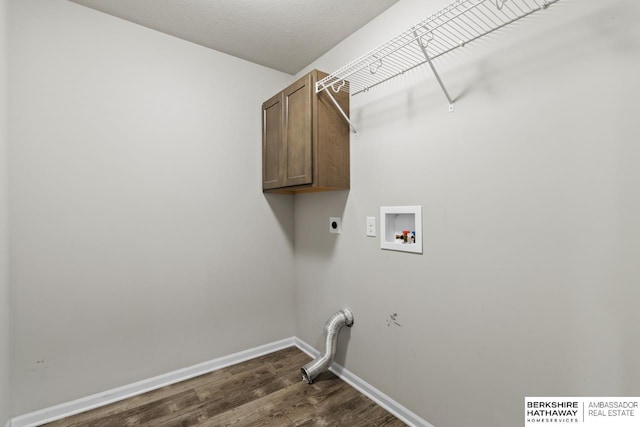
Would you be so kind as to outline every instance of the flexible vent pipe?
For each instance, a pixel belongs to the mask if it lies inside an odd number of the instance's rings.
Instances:
[[[324,327],[325,345],[325,351],[323,355],[310,362],[301,368],[302,379],[309,384],[321,373],[327,370],[333,361],[335,356],[338,336],[341,329],[345,326],[352,327],[354,320],[351,310],[344,309],[335,313],[329,318]]]

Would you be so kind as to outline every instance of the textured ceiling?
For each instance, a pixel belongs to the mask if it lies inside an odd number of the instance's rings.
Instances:
[[[135,23],[265,66],[291,74],[295,74],[399,0],[70,0],[75,2]]]

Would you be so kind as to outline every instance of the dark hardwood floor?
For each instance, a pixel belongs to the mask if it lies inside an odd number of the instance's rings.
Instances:
[[[294,346],[283,350],[122,401],[47,424],[54,427],[93,426],[243,426],[345,426],[349,427],[400,426],[406,425],[331,373],[323,373],[311,386],[301,380],[300,367],[312,359]]]

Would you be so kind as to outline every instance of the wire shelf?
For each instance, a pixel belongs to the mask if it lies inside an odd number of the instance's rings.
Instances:
[[[431,61],[469,43],[547,7],[560,0],[458,0],[407,30],[391,40],[341,68],[316,83],[316,93],[331,88],[334,92],[345,91],[357,95],[426,63],[430,64],[451,105],[451,99],[445,89]]]

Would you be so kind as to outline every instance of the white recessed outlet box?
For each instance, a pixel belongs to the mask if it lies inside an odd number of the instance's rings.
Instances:
[[[422,253],[423,249],[422,236],[422,206],[394,206],[392,207],[381,207],[380,211],[381,225],[380,229],[381,235],[381,249],[418,253]]]
[[[341,218],[339,217],[330,217],[329,220],[329,232],[335,234],[340,234],[341,232]]]

